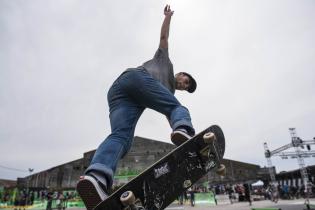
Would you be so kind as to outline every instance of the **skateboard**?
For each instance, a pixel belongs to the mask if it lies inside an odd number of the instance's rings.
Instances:
[[[164,209],[169,205],[196,182],[210,171],[214,170],[220,175],[224,176],[226,172],[225,166],[221,162],[225,149],[225,140],[223,132],[219,126],[213,125],[188,140],[173,150],[168,154],[148,168],[136,177],[116,191],[105,200],[98,204],[94,210],[157,210]]]

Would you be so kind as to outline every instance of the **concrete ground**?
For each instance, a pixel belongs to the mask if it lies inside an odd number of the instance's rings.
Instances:
[[[250,207],[248,202],[243,202],[231,204],[220,204],[216,206],[204,204],[197,204],[196,206],[192,207],[186,204],[187,205],[180,206],[182,205],[173,204],[166,209],[167,210],[251,210],[254,208],[272,208],[284,210],[301,210],[305,209],[304,200],[305,199],[298,199],[296,200],[279,200],[279,202],[278,203],[274,203],[268,200],[264,201],[256,201],[252,203],[252,207],[251,205]],[[75,208],[71,208],[68,210],[82,210],[82,207],[81,209]],[[311,204],[315,204],[315,199],[311,199]]]
[[[306,200],[302,199],[299,199],[295,200],[279,200],[279,202],[278,203],[274,203],[268,200],[260,201],[254,201],[250,207],[248,202],[240,202],[232,204],[220,204],[216,206],[215,205],[205,204],[197,204],[196,206],[192,207],[188,204],[184,205],[173,204],[167,208],[165,209],[168,210],[251,210],[257,208],[257,210],[261,210],[258,208],[275,208],[275,210],[281,209],[282,210],[304,210],[305,208],[304,201]],[[69,210],[82,210],[85,208],[66,208]],[[315,199],[310,199],[310,203],[314,205],[315,203]],[[4,209],[8,210],[9,208]]]
[[[268,200],[262,201],[256,201],[252,203],[252,207],[251,205],[250,207],[248,202],[242,202],[231,204],[223,204],[215,206],[212,206],[203,204],[199,204],[194,207],[192,207],[188,205],[183,206],[177,205],[173,205],[167,208],[166,210],[251,210],[254,208],[274,208],[284,210],[301,210],[305,209],[304,201],[306,200],[302,199],[299,199],[297,200],[279,200],[279,202],[278,203],[274,203]],[[315,204],[315,199],[312,199],[310,203]]]

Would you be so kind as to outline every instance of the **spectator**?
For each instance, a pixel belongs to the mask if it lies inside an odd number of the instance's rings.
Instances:
[[[245,184],[243,185],[244,187],[245,200],[247,200],[248,201],[250,206],[252,205],[252,203],[250,193],[250,188],[249,184]]]
[[[48,192],[47,195],[47,203],[46,210],[52,210],[52,206],[53,194],[52,192]]]
[[[191,206],[195,206],[195,189],[194,188],[190,188],[189,187],[188,192],[190,195],[190,200]]]

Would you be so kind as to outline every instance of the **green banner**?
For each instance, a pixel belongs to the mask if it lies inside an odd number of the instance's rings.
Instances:
[[[195,203],[198,204],[204,203],[209,204],[215,204],[215,200],[213,194],[214,193],[195,193]]]

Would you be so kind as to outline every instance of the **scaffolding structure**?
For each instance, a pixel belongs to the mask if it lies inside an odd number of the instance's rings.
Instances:
[[[303,140],[297,136],[295,128],[289,128],[290,133],[291,137],[291,143],[283,146],[279,148],[272,151],[270,151],[268,147],[266,141],[264,144],[265,156],[267,160],[267,165],[269,169],[270,178],[273,185],[277,185],[277,182],[275,176],[275,170],[273,170],[273,167],[271,159],[272,156],[279,156],[283,159],[288,159],[288,157],[292,158],[296,158],[298,162],[299,168],[301,175],[302,184],[303,184],[305,188],[305,192],[307,196],[306,199],[306,203],[310,202],[309,201],[308,199],[310,190],[310,184],[308,174],[305,166],[304,159],[304,158],[315,157],[315,151],[311,151],[311,145],[315,144],[315,138],[312,139],[314,140]],[[284,151],[293,147],[295,151],[293,152],[282,152]],[[304,149],[306,145],[308,151],[304,151]]]

